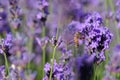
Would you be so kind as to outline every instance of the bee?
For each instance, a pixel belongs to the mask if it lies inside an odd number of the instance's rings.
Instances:
[[[79,42],[80,34],[81,33],[77,32],[74,34],[74,42],[76,47],[80,46],[79,45]]]
[[[62,36],[63,41],[68,45],[70,44],[74,44],[77,48],[78,47],[80,43],[79,44],[80,40],[84,40],[86,38],[84,36],[79,30],[76,26],[77,24],[74,22],[69,25],[67,27],[64,32]]]
[[[79,45],[79,40],[84,40],[85,38],[80,32],[76,32],[74,35],[74,39],[73,37],[75,45],[77,48]]]

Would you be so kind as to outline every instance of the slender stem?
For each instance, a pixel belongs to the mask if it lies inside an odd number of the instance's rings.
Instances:
[[[9,75],[9,70],[8,61],[6,55],[6,53],[2,53],[4,54],[5,63],[7,75]]]
[[[109,0],[109,3],[113,13],[115,12],[115,9],[113,0]],[[117,40],[116,38],[117,42],[118,43],[119,43],[119,39],[120,41],[119,36],[119,28],[118,30],[116,26],[115,30],[116,28],[116,36]],[[114,23],[115,27],[117,24],[117,22],[115,20]]]
[[[46,29],[44,25],[42,28],[42,37],[45,37],[46,33],[45,35],[46,32]]]
[[[43,62],[42,66],[43,64],[43,70],[42,68],[43,72],[42,70],[43,74],[42,72],[44,78],[44,66],[46,61],[45,57],[46,59],[45,55],[46,57],[46,51],[45,50],[46,46],[45,45],[42,49],[43,51],[43,55],[42,53],[43,57],[42,55],[43,59],[42,62],[43,60],[42,64]]]
[[[52,80],[52,75],[54,66],[53,68],[54,64],[54,62],[56,51],[57,45],[55,45],[53,51],[52,60],[51,64],[51,68],[50,73],[49,80]],[[58,34],[59,36],[58,32],[59,34],[60,22],[58,22],[58,25],[56,35],[56,40],[58,40]],[[50,0],[50,14],[51,14],[53,10],[51,9],[53,8],[52,4],[52,0]]]
[[[109,2],[110,1],[106,0],[105,5],[105,9],[108,13],[108,6]],[[109,26],[109,22],[108,19],[105,19],[105,22],[106,26]]]
[[[74,56],[75,58],[78,52],[78,47],[76,46],[74,46]]]
[[[115,11],[115,9],[113,0],[108,0],[111,8],[114,13]]]
[[[50,14],[51,14],[53,10],[51,9],[53,8],[52,4],[52,0],[49,0],[50,6],[49,4],[49,8]]]
[[[46,46],[43,46],[42,50],[43,52],[42,56],[43,54],[42,58],[43,58],[42,62],[43,60],[42,65],[43,67],[41,68],[45,68],[44,67],[46,60],[45,62],[46,58],[45,60],[46,56],[46,51],[45,50]],[[46,33],[45,35],[46,31],[46,29],[44,25],[42,29],[43,33],[42,31],[42,37],[45,37]],[[42,70],[42,74],[44,78],[44,69]]]
[[[33,36],[30,36],[28,44],[29,54],[31,54],[33,50]],[[28,62],[27,67],[29,70],[31,68],[31,64],[32,63]],[[33,33],[34,32],[34,28],[32,27],[30,27],[30,31]],[[28,72],[29,74],[29,71]]]
[[[55,46],[53,51],[52,60],[52,66],[51,67],[49,80],[52,80],[52,75],[54,63],[55,55],[57,46]]]

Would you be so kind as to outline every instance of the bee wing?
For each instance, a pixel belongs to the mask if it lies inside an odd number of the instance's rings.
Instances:
[[[62,33],[62,38],[65,43],[70,44],[74,43],[74,35],[76,32],[77,31],[76,24],[71,23],[71,24],[68,25],[64,30],[63,35]]]

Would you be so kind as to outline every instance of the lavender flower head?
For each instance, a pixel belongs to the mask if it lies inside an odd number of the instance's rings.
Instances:
[[[61,57],[59,63],[56,62],[56,60],[54,60],[53,70],[52,75],[52,79],[61,80],[73,80],[74,72],[73,73],[72,63],[73,61],[72,56],[71,52],[72,54],[71,50],[67,50],[65,49],[61,52],[63,52]],[[45,70],[46,75],[43,80],[49,80],[51,68],[52,67],[51,64],[47,63],[46,64],[44,68],[44,72]]]
[[[10,14],[8,19],[9,19],[11,27],[12,25],[14,29],[17,29],[21,26],[23,13],[21,8],[19,6],[19,0],[9,0],[9,4],[10,6],[9,10]]]
[[[111,56],[113,57],[110,58],[110,62],[106,67],[106,68],[110,73],[114,73],[117,74],[118,73],[119,75],[120,71],[120,45],[118,45],[114,48],[113,53]]]
[[[96,53],[97,55],[98,60],[99,58],[98,63],[104,60],[105,60],[105,56],[104,54],[106,49],[108,49],[110,44],[111,43],[113,34],[109,31],[109,29],[103,26],[103,21],[100,15],[98,13],[96,14],[95,14],[89,17],[88,18],[85,24],[85,29],[84,27],[83,32],[86,34],[85,39],[85,47],[88,52],[88,53],[93,54],[91,53]]]
[[[4,80],[6,76],[5,70],[5,66],[0,66],[0,80]]]
[[[7,34],[5,40],[4,38],[1,42],[0,49],[1,47],[0,52],[2,53],[6,52],[4,53],[8,53],[8,56],[9,55],[8,51],[9,53],[9,50],[12,46],[13,41],[12,43],[13,39],[11,34]]]
[[[54,61],[53,71],[52,75],[52,79],[61,80],[71,80],[73,75],[73,73],[71,69],[68,65],[64,65],[60,63],[59,64],[55,62],[57,61]],[[48,63],[46,63],[44,70],[46,74],[46,76],[42,79],[45,80],[49,80],[51,67],[53,67]]]
[[[63,78],[63,74],[60,74],[64,71],[63,70],[62,66],[58,65],[56,62],[55,60],[54,64],[52,76],[52,79],[55,79],[60,80],[56,78]],[[51,67],[52,66],[48,63],[46,64],[44,69],[47,77],[49,79]],[[45,80],[45,79],[46,78],[42,79]]]
[[[95,28],[100,27],[102,24],[103,26],[103,20],[99,13],[95,12],[92,14],[88,15],[87,19],[86,19],[83,27],[83,31],[86,35],[87,34]]]
[[[7,17],[8,16],[5,5],[2,5],[4,4],[0,2],[0,34],[3,34],[4,32],[9,33],[11,30],[8,24]],[[5,1],[5,3],[6,3],[6,2]]]

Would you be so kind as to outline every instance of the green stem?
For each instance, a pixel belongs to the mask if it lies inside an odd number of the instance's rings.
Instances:
[[[42,62],[43,60],[42,65],[43,66],[42,69],[43,67],[42,74],[43,76],[41,77],[44,77],[44,66],[46,61],[45,57],[46,59],[46,50],[45,52],[46,44],[45,47],[44,45],[42,49],[43,53],[42,56],[43,54],[42,58],[43,58]],[[42,37],[45,37],[46,33],[45,35],[46,31],[46,29],[44,25],[42,29],[43,33],[42,31]]]
[[[106,0],[105,5],[105,9],[108,13],[108,6],[109,2],[110,1]],[[105,22],[106,26],[109,26],[109,22],[108,19],[105,19]]]
[[[55,55],[57,46],[55,46],[53,51],[52,60],[52,66],[51,67],[49,80],[52,80],[52,75],[54,63]]]
[[[43,65],[42,63],[43,67],[43,72],[42,70],[43,74],[42,72],[44,78],[44,66],[46,61],[45,58],[46,54],[45,50],[46,46],[45,45],[42,49],[43,51],[43,55],[42,53],[43,57],[42,55],[43,59],[42,62],[43,60]]]
[[[42,37],[45,37],[46,33],[45,35],[46,32],[46,29],[44,25],[42,28]]]
[[[78,47],[74,46],[74,56],[75,58],[78,52]]]
[[[109,0],[109,3],[113,13],[115,13],[115,9],[113,0]],[[116,39],[118,44],[119,42],[120,39],[119,38],[119,28],[118,30],[116,26],[115,30],[116,28]],[[117,22],[115,21],[114,20],[114,25],[117,26]]]
[[[50,14],[51,14],[53,10],[51,9],[53,8],[52,4],[52,0],[49,0],[50,6],[49,4],[49,8]]]
[[[52,80],[52,76],[53,70],[54,62],[56,51],[57,46],[56,44],[53,50],[52,60],[51,64],[51,68],[50,73],[49,80]],[[58,35],[59,31],[60,23],[59,21],[57,30],[56,35],[56,40],[58,40],[58,37],[59,33]],[[50,0],[50,14],[51,14],[53,10],[52,11],[53,6],[52,5],[52,0]]]
[[[5,63],[7,75],[9,75],[9,70],[8,61],[6,55],[6,53],[2,53],[4,54]]]
[[[28,44],[29,53],[31,54],[33,50],[33,39],[34,41],[33,36],[30,36]],[[31,67],[31,63],[29,61],[27,67],[29,70]],[[32,33],[33,35],[34,30],[33,26],[32,28],[31,26],[30,30]],[[28,71],[28,73],[29,73],[29,72]]]

